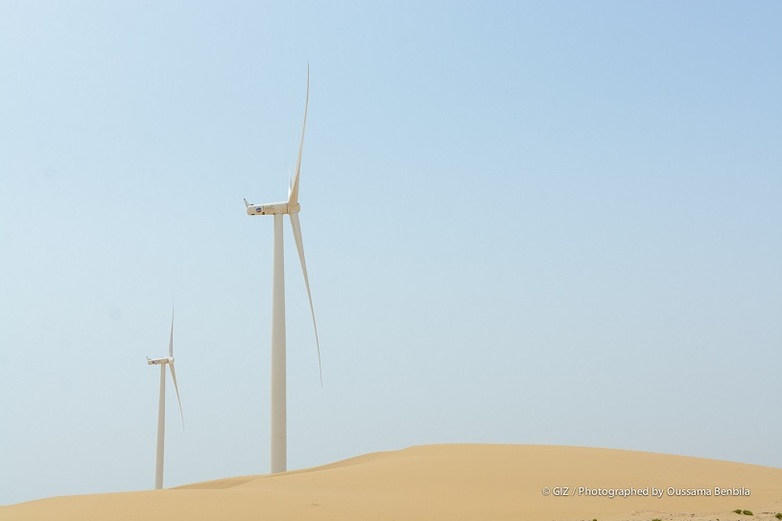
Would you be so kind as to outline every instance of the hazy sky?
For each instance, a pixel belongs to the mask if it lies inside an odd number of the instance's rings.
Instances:
[[[261,203],[284,199],[298,144],[309,59],[311,88],[300,192],[302,230],[323,356],[324,387],[320,387],[309,308],[289,225],[285,222],[288,337],[288,467],[311,467],[368,452],[447,442],[584,445],[681,454],[782,467],[782,29],[782,2],[604,2],[34,2],[0,1],[0,505],[55,495],[153,488],[159,374],[144,358],[166,354],[173,291],[176,305],[175,352],[186,425],[183,432],[172,391],[168,395],[165,486],[268,471],[272,218],[246,216],[242,198]]]

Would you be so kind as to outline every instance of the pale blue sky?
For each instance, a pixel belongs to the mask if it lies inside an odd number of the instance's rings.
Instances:
[[[158,374],[143,358],[166,353],[172,290],[176,299],[175,353],[187,428],[183,433],[169,392],[165,486],[269,471],[269,361],[272,219],[245,216],[242,198],[262,202],[284,199],[301,129],[307,60],[311,69],[310,107],[301,181],[302,229],[323,354],[324,388],[319,386],[313,333],[295,249],[286,222],[290,468],[310,467],[368,452],[441,442],[569,444],[684,454],[782,467],[782,349],[782,5],[778,2],[204,2],[8,2],[0,7],[0,505],[55,495],[153,488]]]

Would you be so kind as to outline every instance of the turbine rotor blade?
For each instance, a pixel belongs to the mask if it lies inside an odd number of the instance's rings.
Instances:
[[[174,312],[173,303],[172,305],[172,315],[170,332],[169,351],[169,357],[173,357],[173,340],[174,316]]]
[[[179,406],[180,414],[182,422],[183,429],[184,431],[184,423],[183,412],[176,376],[173,359],[171,359],[168,364],[171,371],[171,374],[175,389]]]
[[[309,91],[309,62],[307,65],[307,85],[304,116],[299,150],[293,180],[289,189],[288,204],[293,205],[298,204],[298,189],[303,145],[306,126]]]
[[[323,384],[321,358],[318,333],[308,278],[303,247],[300,223],[298,213],[290,213],[290,219],[301,265],[308,297],[315,334],[318,358],[318,363],[321,386],[321,388]]]

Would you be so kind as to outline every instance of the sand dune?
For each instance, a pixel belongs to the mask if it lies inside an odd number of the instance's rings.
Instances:
[[[591,520],[606,521],[622,519],[707,519],[755,521],[775,520],[773,513],[782,512],[782,469],[712,460],[629,451],[553,446],[501,445],[435,445],[367,455],[320,467],[275,475],[237,477],[154,491],[60,497],[1,507],[1,521],[57,519],[79,521],[116,519],[131,520],[254,520],[450,520]],[[753,517],[732,513],[737,508],[753,510]],[[661,490],[661,497],[651,496]]]

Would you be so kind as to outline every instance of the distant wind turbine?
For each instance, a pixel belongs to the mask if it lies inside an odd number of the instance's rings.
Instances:
[[[174,310],[172,305],[172,314],[169,347],[169,356],[160,358],[151,359],[147,356],[147,363],[150,365],[160,365],[160,383],[157,440],[156,463],[156,468],[155,489],[162,489],[163,480],[164,446],[165,422],[165,367],[168,366],[171,372],[171,376],[175,387],[183,428],[184,430],[184,423],[183,414],[174,365],[173,348],[173,340]]]
[[[307,86],[303,126],[294,175],[289,186],[288,201],[257,205],[251,204],[244,200],[247,213],[251,215],[274,215],[272,314],[271,343],[271,473],[285,472],[287,468],[286,427],[286,339],[283,234],[283,214],[289,215],[306,287],[315,333],[320,379],[322,386],[322,370],[318,335],[304,255],[299,217],[300,206],[298,201],[299,183],[303,144],[306,125],[309,90],[309,64],[307,70]]]

